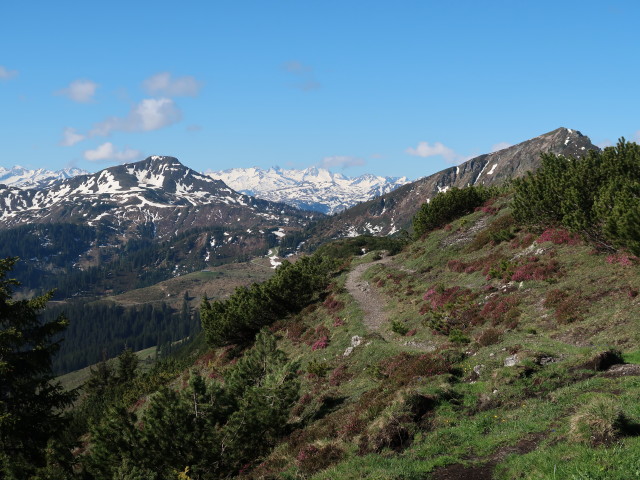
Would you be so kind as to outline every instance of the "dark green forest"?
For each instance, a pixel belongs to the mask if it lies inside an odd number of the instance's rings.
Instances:
[[[110,302],[87,302],[77,301],[49,307],[42,315],[43,321],[48,321],[62,314],[69,319],[70,324],[64,335],[64,340],[59,351],[52,361],[55,374],[63,374],[99,362],[103,357],[113,358],[126,348],[138,351],[157,345],[162,355],[168,354],[176,342],[197,334],[200,330],[199,311],[190,311],[185,298],[182,307],[178,312],[163,302],[153,305],[149,304],[133,307],[126,307]]]

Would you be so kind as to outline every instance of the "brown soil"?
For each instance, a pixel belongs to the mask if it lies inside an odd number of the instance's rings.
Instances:
[[[434,480],[491,480],[496,465],[508,455],[513,454],[523,454],[528,453],[536,449],[539,443],[545,434],[543,433],[531,434],[521,440],[514,446],[504,447],[487,459],[487,462],[469,465],[455,464],[444,467],[436,470],[431,478]]]

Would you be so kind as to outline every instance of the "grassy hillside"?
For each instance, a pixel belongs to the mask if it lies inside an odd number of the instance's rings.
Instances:
[[[640,464],[633,453],[640,446],[639,423],[640,365],[623,365],[618,350],[628,362],[637,361],[640,338],[638,323],[640,278],[637,259],[628,255],[603,255],[565,231],[516,231],[504,200],[460,219],[418,241],[393,258],[381,260],[375,251],[353,261],[350,271],[337,278],[328,297],[292,319],[274,326],[284,352],[302,362],[302,392],[291,418],[293,433],[245,478],[454,478],[635,478]],[[358,303],[346,287],[356,271],[356,287],[383,304],[382,318],[374,305]]]
[[[257,259],[252,262],[235,263],[214,267],[210,267],[205,270],[179,276],[148,287],[132,290],[125,293],[106,298],[124,306],[161,302],[165,302],[175,308],[180,308],[185,293],[189,294],[190,305],[197,308],[203,296],[216,299],[228,297],[237,287],[266,280],[274,273],[267,259]]]
[[[81,369],[56,377],[56,381],[60,382],[63,388],[68,391],[82,386],[91,376],[91,370],[96,368],[95,364]],[[146,371],[154,364],[156,357],[156,347],[152,347],[139,351],[135,353],[139,360],[139,364],[142,372]],[[115,358],[107,360],[108,365],[112,368],[115,368],[117,364],[117,359]]]
[[[392,257],[380,249],[345,259],[341,270],[318,301],[270,326],[279,348],[297,367],[298,397],[270,452],[236,469],[237,478],[256,479],[491,479],[525,478],[628,479],[637,477],[640,424],[640,331],[638,321],[640,281],[638,258],[624,253],[608,254],[596,251],[577,236],[560,229],[539,231],[518,226],[512,218],[510,198],[501,197],[414,242]],[[234,345],[198,353],[192,367],[175,377],[175,368],[143,376],[124,398],[139,398],[141,387],[147,394],[135,401],[138,422],[151,411],[158,417],[165,393],[153,393],[160,381],[185,392],[183,408],[187,408],[201,379],[214,390],[237,378],[238,350]],[[335,251],[348,255],[351,250],[342,240]],[[201,469],[184,478],[220,478],[201,474]],[[175,472],[190,473],[187,463],[176,465]],[[171,442],[193,441],[188,436]]]

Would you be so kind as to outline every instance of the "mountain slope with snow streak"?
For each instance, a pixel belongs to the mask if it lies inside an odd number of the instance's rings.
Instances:
[[[316,226],[314,236],[308,240],[307,247],[313,247],[329,239],[356,236],[365,234],[378,235],[391,235],[403,229],[410,229],[413,217],[422,204],[429,201],[435,195],[452,187],[462,188],[471,185],[499,185],[511,179],[520,177],[538,168],[541,163],[541,154],[548,152],[560,155],[578,157],[585,155],[588,151],[599,148],[592,144],[589,138],[578,131],[562,127],[547,133],[495,152],[478,156],[467,161],[402,186],[391,192],[369,201],[362,203],[340,213],[330,219],[324,219]]]

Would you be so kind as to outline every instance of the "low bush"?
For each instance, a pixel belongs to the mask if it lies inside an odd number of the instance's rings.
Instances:
[[[409,328],[402,321],[398,320],[393,320],[391,323],[391,330],[395,333],[402,336],[406,335],[409,330]]]
[[[558,323],[565,324],[580,320],[582,319],[582,313],[585,303],[579,294],[576,293],[572,294],[566,291],[560,290],[551,290],[548,293],[543,303],[544,307],[554,309],[554,317]]]
[[[414,355],[404,352],[400,354],[383,360],[379,365],[379,370],[380,374],[399,386],[408,384],[420,377],[429,377],[441,374],[447,373],[451,370],[452,366],[445,358],[444,356],[436,353],[430,353],[418,355]]]
[[[577,234],[569,232],[565,229],[557,228],[548,228],[540,235],[536,241],[539,243],[547,242],[551,242],[557,245],[576,245],[580,242],[580,238]]]
[[[329,365],[325,362],[319,362],[313,359],[308,365],[306,369],[307,373],[314,375],[318,377],[323,377],[327,374],[330,369]]]
[[[393,416],[384,422],[377,432],[372,437],[370,434],[370,448],[378,454],[385,449],[390,449],[398,452],[404,450],[410,445],[413,438],[415,427],[409,415],[405,415]]]
[[[478,233],[470,244],[468,248],[469,251],[476,251],[491,243],[494,244],[498,244],[504,241],[508,241],[516,237],[518,229],[516,222],[510,212],[495,219],[487,228],[483,229]]]
[[[502,340],[503,332],[502,330],[490,327],[481,332],[476,338],[476,342],[481,346],[484,347],[496,344]]]
[[[299,452],[296,458],[297,465],[304,474],[312,474],[325,469],[341,460],[344,455],[344,451],[340,448],[332,444],[321,446],[311,444],[303,447]]]
[[[611,444],[621,436],[626,422],[625,416],[615,398],[602,395],[596,395],[588,403],[579,408],[576,414],[571,417],[569,435],[572,441],[592,445]]]
[[[449,333],[449,340],[454,343],[462,344],[466,344],[470,343],[471,339],[460,330],[458,329],[452,329]]]

